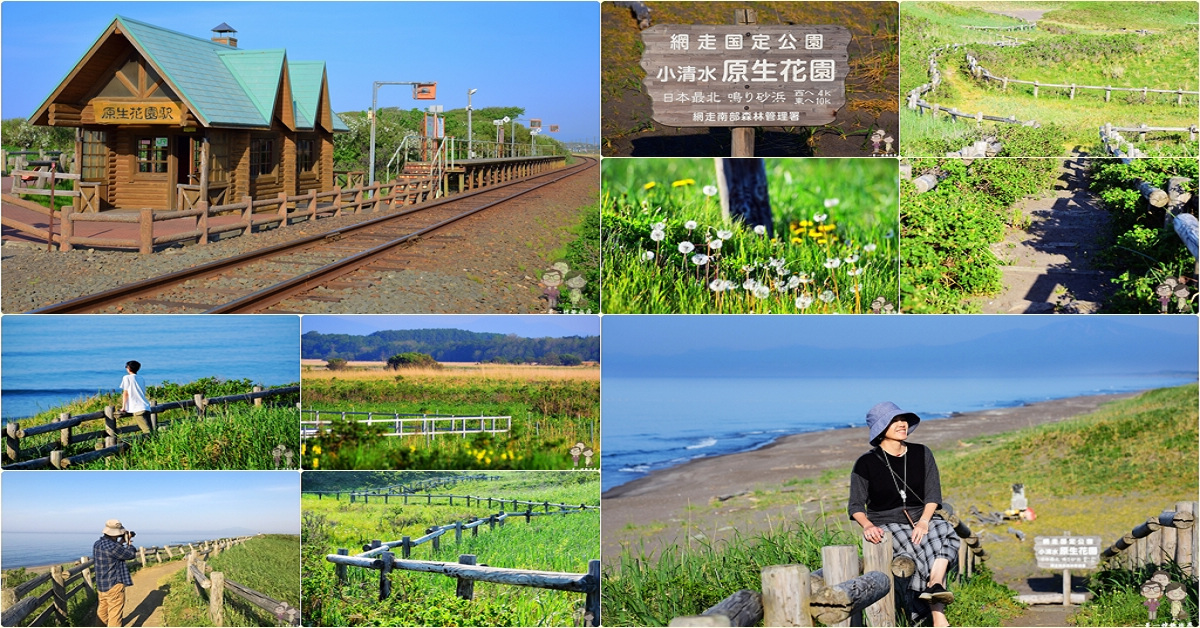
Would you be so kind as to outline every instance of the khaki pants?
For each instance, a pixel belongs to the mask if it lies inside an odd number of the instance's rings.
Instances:
[[[151,433],[151,428],[149,420],[150,414],[147,410],[143,412],[132,413],[133,418],[142,433],[147,434]]]
[[[120,627],[122,623],[123,608],[125,603],[125,585],[118,583],[107,591],[98,592],[98,605],[97,614],[101,623],[109,627]]]

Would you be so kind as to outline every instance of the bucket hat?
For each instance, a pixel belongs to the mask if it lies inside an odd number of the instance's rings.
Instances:
[[[908,427],[910,433],[921,420],[916,414],[902,410],[894,402],[886,401],[877,404],[868,411],[866,418],[869,429],[869,441],[872,446],[876,445],[892,422],[899,417],[905,417],[908,422]]]
[[[112,519],[105,522],[104,534],[110,536],[119,536],[124,535],[127,531],[118,519]]]

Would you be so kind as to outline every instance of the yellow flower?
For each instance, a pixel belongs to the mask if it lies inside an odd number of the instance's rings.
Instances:
[[[314,446],[312,450],[315,455],[317,455],[321,454],[321,449],[319,445],[315,446]]]
[[[491,457],[487,457],[484,462],[489,465],[490,465],[492,461]]]
[[[410,453],[414,453],[416,449],[415,446],[410,445]]]
[[[657,183],[652,181],[645,184],[643,187],[644,190],[649,190],[653,188],[658,184],[655,184]]]
[[[694,179],[687,179],[677,180],[672,183],[673,188],[686,186],[689,185],[694,185],[695,183]]]
[[[301,449],[301,453],[303,456],[306,452],[306,443],[303,443],[302,441]]]
[[[312,462],[312,467],[315,469],[319,467],[319,460],[318,458],[314,458]]]
[[[809,230],[808,232],[808,236],[811,237],[816,238],[821,236],[822,235],[820,231],[814,230]]]
[[[817,230],[824,231],[831,231],[835,229],[835,225],[830,224],[828,225],[820,225]]]
[[[791,240],[792,243],[797,244],[803,244],[803,242],[802,238],[798,237],[793,237]]]

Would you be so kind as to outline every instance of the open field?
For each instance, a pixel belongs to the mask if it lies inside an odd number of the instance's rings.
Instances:
[[[928,55],[937,47],[963,43],[959,49],[942,51],[937,57],[942,83],[923,98],[946,109],[1035,121],[1058,135],[1052,151],[1041,153],[1004,151],[1004,156],[1062,156],[1076,153],[1099,154],[1102,150],[1097,130],[1108,122],[1117,127],[1149,126],[1182,128],[1195,125],[1200,107],[1197,94],[1176,95],[1175,90],[1197,92],[1196,13],[1191,3],[1105,2],[1022,3],[1018,9],[1010,3],[960,3],[912,2],[901,5],[901,94],[929,81]],[[900,115],[906,155],[932,155],[944,153],[942,139],[968,134],[981,137],[1009,125],[985,122],[980,130],[972,120],[951,123],[945,116],[932,122],[907,110]],[[1184,132],[1156,132],[1140,146],[1150,155],[1196,155],[1197,143]],[[968,52],[993,76],[1042,83],[1035,96],[1034,85],[1008,84],[972,77],[966,59]],[[1031,18],[1041,13],[1036,29],[1009,31],[968,29],[964,26],[1011,27],[1029,23],[1000,13],[1021,14]],[[1164,94],[1086,89],[1082,86],[1171,90]],[[1017,38],[1004,40],[1007,46],[993,45],[1004,37]],[[1049,83],[1069,87],[1045,87]]]
[[[276,600],[286,602],[297,609],[301,606],[300,561],[301,544],[300,537],[292,535],[267,535],[250,539],[207,561],[214,571],[222,572],[227,580],[236,582]],[[184,569],[168,579],[168,594],[163,604],[165,626],[212,626],[208,613],[208,601],[197,594]],[[224,626],[277,626],[276,619],[227,590],[224,596]]]
[[[441,575],[397,570],[392,573],[393,593],[386,601],[378,600],[378,572],[348,568],[348,584],[338,587],[332,564],[323,557],[345,547],[353,555],[373,539],[392,541],[408,535],[415,540],[425,534],[428,527],[497,514],[485,506],[401,504],[399,498],[386,505],[377,499],[368,504],[305,495],[302,499],[304,547],[304,624],[326,626],[381,625],[453,626],[486,625],[503,626],[576,625],[582,615],[582,594],[476,582],[472,601],[455,597],[456,580]],[[452,534],[442,537],[441,550],[435,553],[430,542],[413,548],[411,559],[456,562],[460,554],[475,554],[479,563],[497,567],[584,574],[588,561],[599,557],[600,516],[596,510],[562,515],[535,517],[528,523],[516,516],[501,526],[479,528],[477,537],[466,533],[457,545]],[[463,482],[440,492],[524,500],[596,505],[599,497],[599,479],[596,473],[501,473],[501,480]]]
[[[305,441],[304,468],[325,469],[568,469],[574,466],[569,450],[579,441],[599,452],[599,369],[593,366],[569,367],[541,367],[514,365],[482,365],[468,368],[335,371],[306,370],[303,375],[303,400],[305,410],[432,414],[464,416],[512,416],[513,429],[509,433],[469,436],[443,435],[429,438],[417,436],[379,437],[379,429],[356,423],[335,424],[331,433]]]

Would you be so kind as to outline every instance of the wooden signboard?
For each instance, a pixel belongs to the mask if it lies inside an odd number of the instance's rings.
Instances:
[[[1034,550],[1039,569],[1093,569],[1098,565],[1101,549],[1101,536],[1064,536],[1052,537],[1036,536]]]
[[[141,101],[137,102],[101,99],[93,99],[91,103],[96,124],[113,124],[136,125],[170,124],[179,125],[183,124],[184,108],[182,103],[162,101]]]
[[[830,25],[658,25],[642,31],[644,51],[640,64],[647,73],[643,82],[653,103],[653,119],[667,126],[743,127],[762,126],[820,126],[834,121],[837,110],[845,104],[845,80],[848,74],[848,47],[851,33],[844,27]]]

